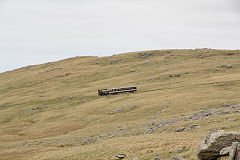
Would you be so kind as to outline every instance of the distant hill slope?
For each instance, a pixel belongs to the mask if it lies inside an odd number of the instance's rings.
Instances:
[[[167,159],[175,157],[183,157],[187,159],[196,159],[197,148],[201,140],[210,131],[215,129],[240,130],[240,107],[229,107],[229,104],[236,105],[240,103],[240,50],[224,50],[198,49],[196,50],[162,50],[128,53],[105,57],[77,57],[55,62],[39,65],[26,67],[0,74],[0,160],[25,159],[103,159],[115,159],[115,154],[124,153],[128,159],[135,157],[142,159],[152,159],[157,156]],[[107,96],[97,96],[97,90],[103,88],[113,88],[126,86],[138,86],[138,92],[131,94],[123,94]]]

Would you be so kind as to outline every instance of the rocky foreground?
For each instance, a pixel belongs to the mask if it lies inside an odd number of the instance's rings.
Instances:
[[[220,160],[224,158],[229,157],[229,160],[239,160],[240,158],[240,131],[224,132],[226,131],[221,130],[220,131],[216,131],[210,132],[207,136],[201,143],[199,147],[198,156],[199,159],[202,160],[216,160],[216,159]]]

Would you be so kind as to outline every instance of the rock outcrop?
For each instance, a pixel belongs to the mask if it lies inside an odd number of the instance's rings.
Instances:
[[[228,147],[231,146],[232,146],[229,155],[234,154],[233,156],[234,158],[236,157],[239,150],[237,150],[238,146],[237,144],[237,148],[235,145],[235,151],[234,149],[232,145],[232,144],[236,144],[232,142],[240,142],[240,131],[226,132],[222,130],[217,130],[219,131],[214,131],[209,133],[205,139],[200,143],[198,153],[197,155],[200,160],[215,160],[222,156],[223,156],[223,149]],[[227,155],[229,153],[224,153],[224,155]],[[232,159],[235,160],[237,160],[236,159]],[[234,151],[232,151],[233,149]],[[240,149],[240,146],[239,147]],[[232,152],[234,153],[231,153]]]

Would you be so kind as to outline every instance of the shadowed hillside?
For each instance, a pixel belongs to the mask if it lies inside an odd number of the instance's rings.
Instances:
[[[236,105],[240,103],[240,51],[222,50],[196,49],[198,50],[165,50],[128,53],[106,57],[77,57],[56,62],[27,67],[0,74],[0,160],[35,159],[43,160],[76,159],[115,159],[115,155],[121,153],[125,154],[127,160],[135,157],[148,160],[158,156],[164,159],[169,159],[175,157],[183,157],[187,159],[196,159],[197,148],[201,140],[208,132],[216,129],[233,130],[240,130],[240,109],[229,105]],[[97,90],[103,88],[113,88],[126,86],[138,86],[138,92],[131,94],[124,94],[105,96],[97,96]]]

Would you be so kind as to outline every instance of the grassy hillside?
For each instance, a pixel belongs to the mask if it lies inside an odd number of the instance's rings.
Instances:
[[[240,103],[240,51],[200,49],[196,50],[164,50],[128,53],[106,57],[77,57],[56,62],[27,67],[0,74],[0,160],[25,159],[51,160],[58,159],[100,159],[115,159],[115,155],[121,153],[126,154],[126,159],[136,158],[148,160],[158,156],[164,159],[169,159],[173,157],[183,157],[187,159],[196,159],[197,148],[201,140],[210,131],[215,129],[240,130],[240,111],[226,104],[236,105]],[[101,97],[97,95],[97,90],[103,88],[115,88],[125,86],[137,86],[139,91],[133,94],[121,94]]]

